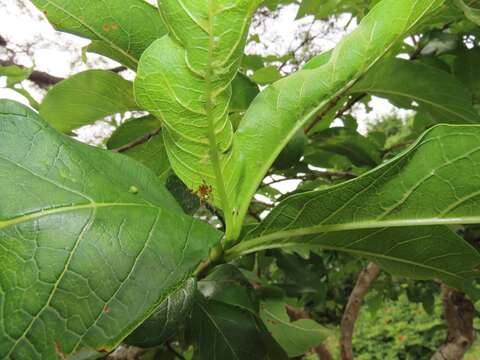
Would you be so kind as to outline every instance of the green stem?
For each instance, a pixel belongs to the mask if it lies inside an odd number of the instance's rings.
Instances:
[[[219,153],[215,131],[215,126],[213,114],[214,106],[212,83],[213,74],[212,69],[213,54],[215,43],[213,36],[213,4],[212,0],[209,0],[209,5],[208,14],[209,18],[208,25],[209,37],[208,60],[205,79],[206,101],[205,107],[208,127],[209,153],[216,181],[216,188],[220,197],[221,205],[224,213],[224,217],[226,225],[226,242],[234,241],[232,232],[233,228],[233,215],[230,206],[223,178],[220,162]]]

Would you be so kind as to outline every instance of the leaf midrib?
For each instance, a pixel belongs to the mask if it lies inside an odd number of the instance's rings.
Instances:
[[[113,207],[140,207],[156,209],[160,209],[159,207],[148,204],[136,203],[102,203],[92,202],[90,203],[80,204],[44,209],[12,218],[7,220],[0,220],[0,229],[15,225],[29,221],[35,220],[49,215],[69,212],[71,211],[87,209],[95,209]]]
[[[322,248],[320,249],[345,252],[365,257],[384,259],[385,260],[404,264],[426,269],[430,271],[441,273],[455,278],[462,281],[467,278],[457,275],[464,272],[452,273],[442,268],[438,268],[421,263],[397,257],[390,256],[379,253],[374,253],[366,251],[351,249],[347,247],[332,246],[318,244],[291,242],[284,242],[286,243],[269,244],[271,245],[257,247],[248,249],[240,254],[242,256],[255,252],[264,250],[281,248],[282,249],[297,247],[300,245],[307,245],[311,247]],[[237,252],[231,252],[226,259],[237,258]]]

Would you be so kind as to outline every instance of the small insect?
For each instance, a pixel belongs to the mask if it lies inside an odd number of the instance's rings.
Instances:
[[[197,190],[192,193],[196,195],[200,198],[201,203],[202,202],[207,202],[210,198],[213,190],[211,185],[208,185],[203,179],[202,184],[200,184]]]

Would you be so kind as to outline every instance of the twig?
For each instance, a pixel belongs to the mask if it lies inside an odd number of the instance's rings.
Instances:
[[[441,346],[439,350],[432,356],[431,360],[461,360],[465,354],[472,345],[475,339],[475,330],[473,326],[473,322],[475,315],[475,310],[474,306],[470,300],[466,298],[465,294],[442,284],[442,288],[444,312],[444,317],[447,324],[447,340],[445,344]]]
[[[351,172],[341,171],[316,171],[315,174],[316,177],[329,177],[327,178],[336,177],[347,178],[352,179],[357,177],[357,175]]]
[[[303,40],[295,49],[291,51],[291,53],[295,58],[296,53],[304,46],[310,41],[314,39],[317,36],[310,36],[310,33],[312,28],[315,23],[316,19],[314,17],[312,22],[309,27]],[[280,71],[288,64],[288,60],[286,60],[279,66],[278,70]]]
[[[335,107],[343,95],[344,91],[342,94],[335,97],[331,100],[328,104],[317,116],[313,122],[306,126],[304,132],[307,134],[319,123],[328,112]]]
[[[158,128],[136,139],[131,142],[112,150],[112,151],[120,153],[124,152],[134,147],[142,144],[145,143],[153,137],[157,135],[161,132],[161,128]]]
[[[33,70],[27,79],[35,83],[41,88],[45,89],[58,83],[65,78],[55,76],[48,73],[36,70]],[[26,67],[16,64],[10,60],[0,60],[0,66],[10,66],[14,65],[24,69]],[[123,66],[119,66],[107,70],[117,73],[127,70],[127,68]],[[0,46],[7,46],[2,43],[4,39],[0,37]]]
[[[374,263],[370,263],[367,267],[360,272],[359,276],[350,296],[342,318],[340,330],[341,330],[340,344],[341,352],[341,360],[353,360],[352,338],[355,324],[365,297],[369,290],[372,284],[377,278],[380,272],[380,267]]]

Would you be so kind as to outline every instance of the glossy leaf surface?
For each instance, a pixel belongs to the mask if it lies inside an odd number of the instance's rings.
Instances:
[[[0,104],[0,195],[0,302],[2,325],[0,332],[0,359],[58,358],[73,354],[75,359],[91,358],[114,348],[186,282],[200,262],[206,257],[221,235],[209,226],[184,215],[172,197],[150,170],[127,157],[81,144],[57,132],[30,110],[14,102],[3,100]],[[171,308],[172,321],[180,313]]]

